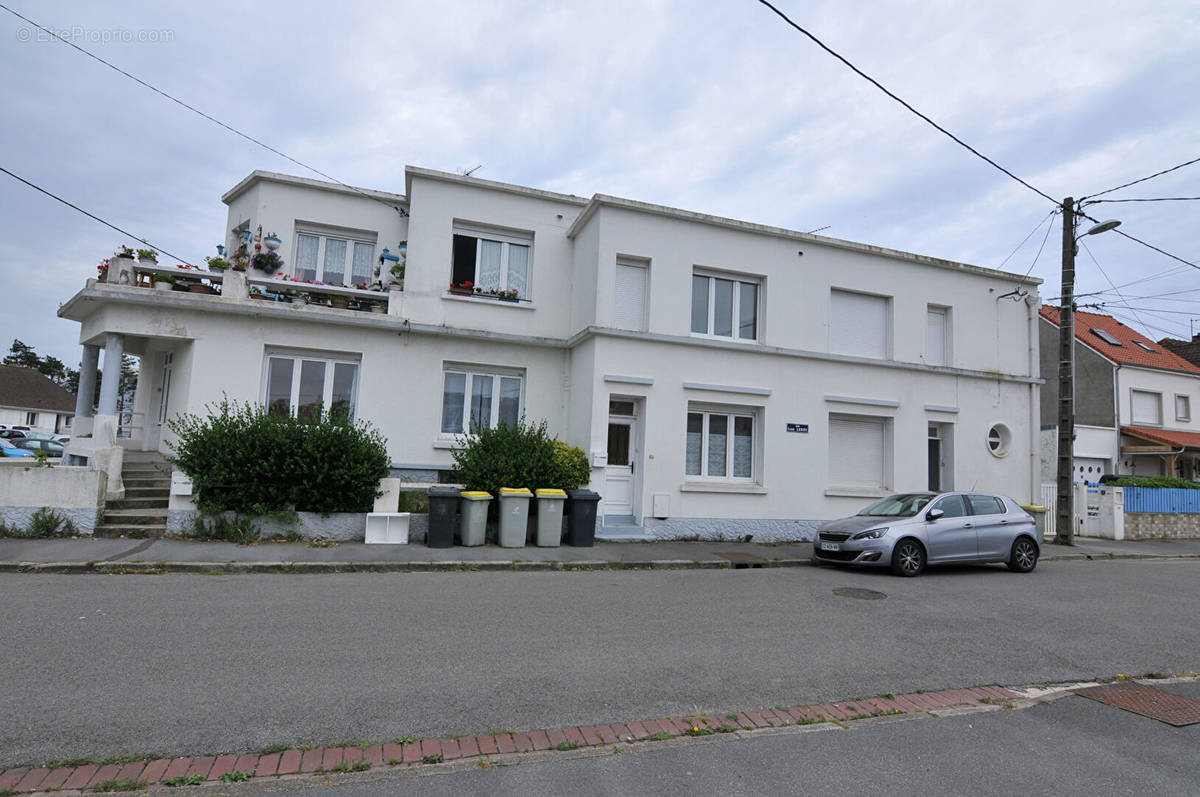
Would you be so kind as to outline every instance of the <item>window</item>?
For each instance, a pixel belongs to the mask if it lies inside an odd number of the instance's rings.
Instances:
[[[316,417],[324,408],[334,414],[343,414],[348,419],[353,420],[357,402],[357,383],[359,362],[303,355],[271,354],[267,358],[267,370],[265,406],[268,411],[282,415],[293,414],[303,417]]]
[[[752,411],[709,411],[690,409],[687,415],[685,451],[685,475],[698,478],[737,481],[750,481],[754,478],[755,417]]]
[[[964,497],[960,495],[947,496],[938,501],[932,508],[942,510],[944,518],[955,518],[968,516],[967,509]]]
[[[1155,352],[1156,350],[1148,343],[1144,341],[1138,340],[1132,341],[1138,346],[1145,350],[1149,352]]]
[[[831,293],[830,320],[830,349],[832,353],[886,360],[888,354],[888,298],[833,289]]]
[[[521,417],[522,376],[451,369],[444,371],[442,413],[440,430],[443,435],[465,434],[476,428],[493,428],[499,424],[515,425]]]
[[[452,283],[456,285],[468,283],[484,292],[514,292],[517,297],[528,300],[531,295],[531,264],[532,238],[500,233],[477,231],[455,227],[453,238]]]
[[[354,239],[348,236],[326,235],[310,232],[299,232],[297,236],[294,277],[299,280],[319,281],[330,285],[366,285],[372,281],[375,261],[375,242],[363,239]]]
[[[37,425],[37,412],[28,412],[26,416],[25,424],[32,427]]]
[[[1011,442],[1011,431],[1003,424],[995,424],[989,430],[986,441],[989,452],[994,456],[998,457],[1003,457],[1007,455]]]
[[[1162,398],[1160,393],[1136,390],[1131,390],[1131,415],[1133,424],[1162,425]]]
[[[617,262],[615,273],[613,323],[616,328],[644,331],[645,325],[647,266]]]
[[[927,330],[926,363],[930,365],[948,365],[950,360],[949,343],[949,308],[930,305],[927,309]]]
[[[1190,421],[1190,398],[1188,395],[1176,394],[1175,399],[1175,406],[1176,420],[1181,421]]]
[[[1111,334],[1105,330],[1096,328],[1091,328],[1090,331],[1095,335],[1108,344],[1119,347],[1123,347],[1123,344]]]
[[[694,273],[692,285],[692,304],[691,333],[751,341],[757,340],[759,283]]]
[[[1005,509],[1003,503],[997,498],[993,496],[972,494],[968,497],[973,515],[981,515],[1005,514]]]
[[[888,419],[863,416],[840,417],[832,415],[829,420],[829,478],[832,485],[838,486],[868,488],[886,488],[890,481],[888,477]]]

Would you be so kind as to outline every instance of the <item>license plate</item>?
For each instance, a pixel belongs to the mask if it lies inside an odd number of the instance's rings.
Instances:
[[[820,542],[820,549],[824,551],[840,551],[840,544],[834,543],[824,542]]]

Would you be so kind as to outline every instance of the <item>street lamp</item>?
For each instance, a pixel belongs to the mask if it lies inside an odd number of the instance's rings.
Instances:
[[[1072,197],[1064,198],[1061,208],[1063,217],[1062,284],[1059,320],[1060,333],[1057,498],[1056,503],[1056,543],[1070,546],[1074,545],[1073,456],[1074,418],[1073,378],[1074,370],[1074,282],[1075,258],[1080,238],[1109,231],[1120,225],[1119,220],[1109,220],[1097,223],[1081,235],[1075,235],[1076,206]]]

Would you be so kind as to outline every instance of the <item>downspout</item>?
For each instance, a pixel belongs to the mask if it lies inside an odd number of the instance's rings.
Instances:
[[[1121,366],[1119,362],[1115,364],[1113,375],[1113,390],[1115,423],[1117,436],[1116,441],[1116,457],[1114,460],[1114,472],[1120,475],[1120,469],[1123,462],[1123,458],[1121,452],[1121,436],[1120,397],[1120,370]]]

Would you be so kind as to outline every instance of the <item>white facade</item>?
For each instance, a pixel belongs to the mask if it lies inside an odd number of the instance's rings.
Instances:
[[[81,343],[101,346],[115,332],[143,362],[134,410],[145,420],[134,444],[162,449],[166,433],[160,420],[222,399],[297,401],[321,391],[325,402],[347,396],[357,415],[381,427],[400,475],[421,482],[452,466],[450,450],[474,406],[495,421],[518,411],[588,453],[603,513],[628,536],[793,539],[807,538],[816,521],[855,512],[872,498],[901,490],[987,488],[1030,502],[1038,488],[1037,281],[972,266],[599,195],[586,199],[409,167],[405,195],[355,191],[301,179],[255,172],[227,194],[231,249],[241,228],[277,234],[288,273],[327,251],[351,264],[354,243],[392,248],[407,240],[407,271],[403,291],[391,291],[386,314],[242,299],[229,275],[223,296],[207,296],[90,282],[61,312],[82,324]],[[519,302],[450,292],[468,273],[474,285],[518,293]]]

